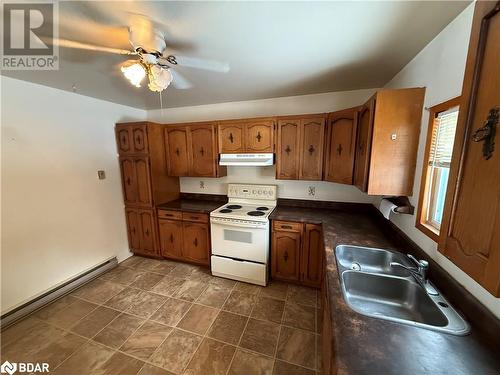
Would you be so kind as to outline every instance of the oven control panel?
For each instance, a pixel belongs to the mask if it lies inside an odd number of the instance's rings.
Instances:
[[[256,199],[261,200],[277,200],[277,185],[263,185],[241,184],[228,184],[228,197],[231,198]]]

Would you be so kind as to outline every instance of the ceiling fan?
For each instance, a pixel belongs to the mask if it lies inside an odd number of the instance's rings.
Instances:
[[[128,32],[128,39],[131,45],[131,49],[116,48],[65,39],[44,40],[50,43],[62,47],[117,54],[134,57],[125,61],[120,68],[124,76],[136,87],[140,87],[143,80],[147,77],[149,90],[156,92],[161,92],[171,84],[177,89],[188,89],[193,85],[174,68],[180,66],[225,73],[229,71],[229,64],[222,62],[194,58],[167,53],[167,42],[164,34],[154,22],[148,16],[132,13],[129,19],[131,23],[127,26]]]

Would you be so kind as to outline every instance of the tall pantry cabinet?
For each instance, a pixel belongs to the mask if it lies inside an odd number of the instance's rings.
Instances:
[[[159,243],[157,231],[158,225],[154,205],[178,198],[180,189],[178,177],[168,177],[165,159],[165,150],[161,125],[148,122],[136,122],[134,123],[121,123],[116,125],[115,130],[125,208],[129,245],[132,252],[148,256],[159,256]]]

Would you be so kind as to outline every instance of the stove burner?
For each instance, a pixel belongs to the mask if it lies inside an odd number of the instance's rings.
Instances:
[[[227,208],[225,209],[232,209],[230,210],[236,209],[240,209],[243,207],[240,205],[229,205],[225,207]]]
[[[256,210],[261,211],[266,211],[270,209],[267,207],[261,206],[263,207],[257,207]]]
[[[224,208],[226,209],[222,209],[218,212],[223,213],[229,213],[233,211],[230,209]]]
[[[265,212],[259,211],[251,211],[247,213],[247,215],[252,216],[261,216],[265,215]]]

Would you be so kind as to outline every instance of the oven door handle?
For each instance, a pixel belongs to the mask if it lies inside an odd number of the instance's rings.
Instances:
[[[211,220],[211,224],[215,224],[219,225],[224,226],[238,227],[243,229],[247,228],[258,229],[266,229],[266,225],[257,224],[245,223],[240,223],[225,221],[220,221],[212,219]]]

